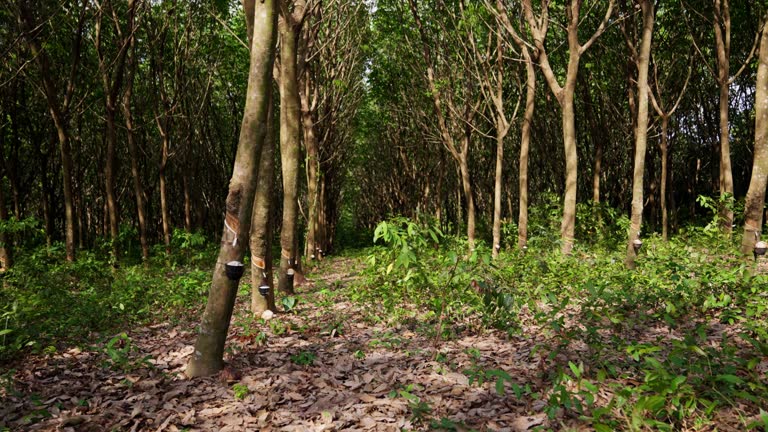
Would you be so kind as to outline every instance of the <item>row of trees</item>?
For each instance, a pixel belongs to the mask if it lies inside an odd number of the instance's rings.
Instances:
[[[136,243],[144,260],[149,258],[154,243],[170,253],[174,229],[212,233],[219,229],[215,220],[226,210],[222,197],[237,147],[248,79],[249,28],[252,15],[242,13],[249,3],[227,2],[75,0],[60,2],[7,1],[1,13],[0,46],[4,54],[0,79],[0,220],[41,219],[49,245],[63,239],[67,260],[75,260],[78,249],[105,245],[117,261]],[[283,202],[260,209],[272,223],[262,236],[281,231],[282,269],[304,252],[309,259],[332,248],[339,197],[346,177],[342,156],[352,141],[350,124],[364,92],[360,76],[364,65],[367,9],[361,2],[287,3],[280,26],[280,54],[274,69],[275,80],[273,106],[279,123],[270,140],[279,141],[279,157],[271,146],[266,159],[279,183],[263,190],[261,203]],[[4,269],[12,265],[12,236],[7,236],[2,252]],[[307,229],[306,251],[297,251],[304,236],[295,234]]]
[[[125,253],[126,239],[138,237],[142,259],[149,257],[153,242],[170,251],[174,226],[213,232],[222,228],[222,241],[199,339],[187,373],[198,376],[219,370],[238,280],[226,274],[226,263],[243,260],[249,246],[254,288],[272,282],[272,241],[279,236],[279,289],[291,293],[290,270],[299,270],[300,255],[310,259],[332,249],[338,224],[352,216],[358,227],[371,227],[388,213],[437,218],[444,226],[464,227],[471,248],[478,236],[492,238],[495,254],[503,247],[502,222],[516,220],[517,246],[523,249],[529,240],[528,214],[531,203],[546,203],[549,196],[562,197],[560,236],[562,253],[571,253],[577,233],[588,234],[589,220],[576,221],[578,196],[589,196],[595,219],[609,206],[631,215],[626,264],[632,268],[641,225],[661,231],[665,238],[684,220],[693,220],[701,210],[695,202],[699,195],[717,194],[721,230],[729,235],[735,218],[745,214],[743,250],[750,250],[762,226],[766,172],[766,72],[765,11],[751,2],[618,0],[513,1],[417,0],[398,1],[277,0],[226,2],[76,0],[7,2],[1,12],[0,45],[3,51],[0,211],[1,219],[41,218],[49,243],[63,238],[68,260],[75,260],[77,249],[97,245],[104,239],[116,263]],[[254,313],[274,307],[274,297],[253,294]],[[5,236],[1,255],[8,266],[12,236]],[[734,212],[735,198],[746,196],[745,212]],[[219,200],[229,180],[227,201]],[[731,28],[741,29],[732,40]]]
[[[745,217],[744,250],[750,250],[761,227],[765,187],[759,160],[765,141],[755,133],[755,115],[760,103],[757,57],[766,9],[753,2],[703,1],[494,1],[475,2],[438,0],[380,1],[374,17],[375,44],[370,105],[367,110],[373,154],[387,154],[388,164],[377,170],[361,192],[361,217],[372,224],[381,213],[430,214],[466,226],[466,235],[473,244],[479,208],[496,250],[501,247],[501,220],[517,220],[518,246],[525,246],[528,236],[529,188],[532,200],[542,202],[548,191],[564,197],[560,232],[562,253],[571,253],[576,231],[577,196],[591,196],[592,203],[626,210],[632,216],[627,249],[627,265],[634,266],[633,241],[639,238],[644,214],[646,230],[658,229],[665,236],[683,220],[697,217],[697,196],[716,194],[721,231],[729,236],[735,221],[736,198],[747,196],[746,213],[737,212],[736,217]],[[517,187],[510,187],[506,177],[517,177]],[[391,171],[402,173],[398,178],[388,178]]]

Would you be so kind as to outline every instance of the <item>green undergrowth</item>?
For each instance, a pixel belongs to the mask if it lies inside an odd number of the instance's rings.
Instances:
[[[350,290],[350,298],[364,306],[369,321],[411,326],[429,337],[448,339],[497,329],[512,337],[530,338],[532,349],[528,362],[542,365],[531,382],[512,381],[514,388],[534,388],[528,392],[516,392],[519,398],[534,398],[546,401],[544,410],[554,423],[577,418],[599,431],[620,430],[676,430],[716,425],[725,411],[741,429],[766,427],[763,401],[768,400],[767,358],[768,354],[768,276],[753,262],[735,254],[738,245],[717,235],[711,228],[690,228],[668,243],[653,235],[646,238],[633,272],[624,267],[624,240],[612,235],[577,247],[571,256],[561,256],[554,242],[532,242],[527,251],[505,250],[493,261],[488,248],[480,242],[470,254],[467,242],[444,234],[435,224],[422,224],[396,217],[379,225],[375,233],[376,247],[369,250],[361,276]]]
[[[97,337],[102,333],[122,330],[134,324],[160,320],[178,320],[185,316],[198,316],[206,298],[211,279],[210,265],[215,259],[215,252],[201,235],[177,233],[173,245],[174,254],[166,255],[162,247],[154,249],[150,261],[144,266],[136,255],[123,257],[115,267],[106,247],[78,253],[77,262],[66,263],[62,244],[56,244],[52,247],[39,246],[18,254],[14,267],[2,275],[0,295],[0,362],[8,361],[24,352],[53,352],[68,344],[84,343]]]

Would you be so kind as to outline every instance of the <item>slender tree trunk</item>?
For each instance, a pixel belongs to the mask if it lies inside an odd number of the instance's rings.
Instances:
[[[278,26],[280,35],[280,140],[281,162],[283,181],[283,215],[281,231],[281,252],[279,282],[278,289],[282,292],[290,294],[294,293],[292,278],[287,277],[287,272],[296,259],[295,240],[298,217],[298,180],[300,149],[300,105],[298,89],[297,62],[297,29],[292,24],[290,17],[282,16]]]
[[[13,263],[12,252],[11,236],[3,230],[0,230],[0,272],[3,272],[11,268]],[[4,187],[2,174],[0,177],[0,223],[8,220],[8,213],[6,208]],[[0,166],[5,171],[6,166],[4,158],[4,146],[5,134],[0,131]]]
[[[0,231],[0,272],[4,272],[11,268],[13,264],[12,244],[10,243],[11,237],[5,231]],[[2,177],[0,177],[0,222],[8,221],[8,214],[5,203],[5,198],[4,189],[2,183]]]
[[[503,171],[504,139],[509,129],[503,110],[503,70],[504,66],[503,53],[503,43],[500,31],[496,38],[497,53],[496,90],[496,100],[498,105],[496,109],[496,135],[497,145],[495,175],[494,196],[493,238],[493,246],[492,255],[495,260],[501,248],[501,230]]]
[[[593,182],[592,180],[593,188],[593,201],[596,205],[600,203],[600,183],[601,171],[603,148],[603,144],[602,139],[598,138],[596,143],[594,164],[593,167]]]
[[[476,223],[475,216],[475,206],[472,191],[469,172],[469,166],[466,153],[462,153],[459,161],[461,177],[462,190],[466,199],[467,209],[467,237],[470,249],[470,250],[474,250],[475,242],[475,227]],[[469,139],[466,136],[464,139]]]
[[[749,189],[747,193],[745,205],[745,219],[744,232],[742,240],[741,253],[748,254],[752,252],[761,232],[763,223],[763,210],[765,206],[765,200],[766,186],[768,182],[768,21],[765,22],[760,44],[758,70],[756,83],[755,108],[755,144],[753,166]]]
[[[318,182],[320,173],[319,170],[319,152],[313,117],[312,90],[312,78],[309,68],[304,67],[303,90],[300,95],[301,113],[304,138],[304,144],[306,152],[307,198],[308,202],[307,235],[304,254],[306,260],[312,260],[316,255],[317,246],[316,241],[318,226],[317,216],[318,214]]]
[[[253,37],[250,52],[250,62],[247,94],[238,147],[226,202],[226,211],[220,251],[215,267],[207,305],[203,317],[194,351],[185,373],[190,377],[214,374],[222,369],[225,342],[237,292],[239,280],[230,280],[225,273],[225,263],[232,261],[242,261],[245,251],[246,239],[249,235],[255,190],[255,176],[267,129],[268,105],[274,54],[277,9],[274,0],[244,0],[254,3]]]
[[[50,163],[57,141],[57,135],[52,134],[48,143],[48,150],[44,152],[42,148],[38,149],[41,169],[42,209],[44,226],[46,241],[46,245],[49,249],[52,246],[54,233],[53,234],[54,227],[51,202],[52,189],[53,187],[50,177],[49,172],[53,170]]]
[[[171,254],[171,227],[170,216],[167,197],[167,185],[166,172],[168,161],[168,153],[170,137],[169,136],[170,131],[166,129],[162,134],[161,160],[159,168],[159,184],[161,207],[161,211],[163,234],[164,241],[166,249],[166,253]]]
[[[115,105],[112,100],[108,100],[105,116],[106,118],[106,129],[107,139],[105,167],[104,171],[105,179],[105,188],[106,192],[105,197],[108,211],[109,229],[111,242],[112,256],[116,261],[119,257],[119,246],[118,242],[119,232],[119,220],[116,189],[115,156],[117,141],[115,126]]]
[[[191,206],[190,181],[190,177],[189,172],[190,168],[188,167],[186,172],[182,175],[183,186],[184,204],[185,226],[185,230],[188,234],[192,232],[192,213]]]
[[[122,40],[122,35],[115,43],[119,47],[117,56],[113,64],[105,58],[102,49],[102,19],[107,8],[108,0],[97,5],[97,16],[94,25],[94,38],[95,48],[98,59],[98,66],[101,77],[105,104],[106,150],[104,171],[105,179],[106,203],[107,203],[112,254],[116,263],[119,257],[119,213],[116,190],[116,158],[117,136],[115,119],[117,110],[117,99],[123,79],[126,59],[128,52],[127,46],[120,47],[124,44],[129,45],[128,39]],[[125,31],[128,38],[132,38],[133,28],[134,0],[127,0],[129,25]],[[116,33],[121,34],[119,23],[115,17]]]
[[[667,194],[668,160],[668,135],[669,116],[662,116],[661,135],[660,149],[661,153],[661,174],[660,197],[660,201],[662,217],[662,237],[664,241],[668,241],[668,224]]]
[[[19,166],[18,157],[18,153],[21,143],[20,127],[18,117],[19,112],[27,108],[23,104],[24,100],[19,100],[23,105],[16,107],[18,96],[16,91],[14,91],[14,98],[11,102],[13,109],[10,110],[10,115],[12,126],[11,132],[12,136],[11,144],[10,159],[6,165],[7,175],[10,182],[12,196],[13,210],[13,215],[17,220],[21,220],[21,212],[19,184],[17,168]]]
[[[733,180],[731,162],[729,136],[729,98],[730,76],[730,57],[731,21],[728,0],[714,0],[715,9],[713,22],[716,46],[716,55],[718,67],[718,72],[717,80],[720,92],[719,97],[720,156],[719,178],[720,198],[720,213],[722,232],[729,236],[732,234],[733,216],[731,201],[733,197]]]
[[[502,177],[503,169],[504,138],[501,132],[504,127],[503,122],[497,117],[496,128],[497,132],[496,141],[497,146],[496,157],[494,196],[493,236],[493,248],[492,255],[495,260],[501,248],[501,225],[502,203],[502,187],[503,181]]]
[[[260,316],[264,311],[269,310],[276,312],[274,286],[271,257],[272,234],[271,225],[271,206],[274,187],[274,156],[275,146],[273,130],[273,108],[270,97],[268,104],[269,110],[267,125],[267,133],[260,158],[260,162],[253,210],[250,243],[251,255],[251,311],[254,316]],[[264,278],[270,288],[267,297],[261,295],[258,288],[264,282]]]
[[[528,167],[529,151],[531,135],[531,127],[535,110],[535,103],[536,81],[534,64],[527,47],[524,44],[522,48],[526,63],[526,105],[521,133],[521,145],[519,159],[519,204],[518,227],[518,248],[522,250],[527,247],[528,221]]]
[[[635,148],[633,186],[632,205],[630,229],[628,234],[627,253],[625,263],[629,269],[635,269],[636,249],[633,243],[638,239],[642,223],[643,209],[643,186],[647,141],[648,117],[648,71],[650,58],[651,42],[653,33],[654,17],[653,0],[642,0],[641,5],[643,16],[643,30],[639,57],[637,61],[638,77],[637,81],[638,111]]]
[[[733,196],[733,180],[731,164],[729,137],[729,129],[728,125],[729,119],[729,91],[728,76],[725,76],[725,84],[720,84],[720,99],[719,103],[720,121],[720,168],[719,172],[720,194],[721,200],[725,200],[725,202],[721,202],[720,213],[722,229],[725,234],[730,236],[732,232],[733,220],[733,212],[731,203]]]
[[[561,227],[561,235],[562,243],[561,252],[565,255],[570,255],[574,245],[577,190],[578,173],[577,146],[577,139],[575,125],[574,98],[574,82],[569,85],[567,82],[563,92],[562,114],[563,132],[566,166],[565,193],[564,201],[563,216]],[[575,61],[575,68],[578,69],[578,58]],[[574,60],[569,61],[569,70]]]
[[[126,134],[130,160],[131,164],[131,172],[133,183],[133,189],[136,202],[137,217],[139,230],[139,235],[142,254],[142,259],[146,262],[149,258],[149,246],[147,236],[147,227],[145,202],[143,194],[144,194],[139,166],[139,156],[134,129],[132,111],[132,96],[133,86],[136,68],[136,55],[135,38],[132,34],[129,41],[129,50],[127,62],[127,74],[122,103],[123,115],[126,126]],[[133,16],[129,22],[129,29],[134,27]]]
[[[63,122],[58,122],[56,129],[59,141],[62,160],[63,182],[63,186],[65,210],[65,239],[66,259],[71,262],[75,260],[75,214],[72,184],[72,176],[73,168],[72,157],[69,142],[69,136],[66,127]]]

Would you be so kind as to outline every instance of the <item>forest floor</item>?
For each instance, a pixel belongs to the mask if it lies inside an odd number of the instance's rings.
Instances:
[[[365,307],[345,299],[343,288],[355,278],[352,271],[360,262],[344,257],[324,263],[321,272],[309,275],[309,283],[297,288],[299,301],[292,311],[280,313],[267,323],[248,317],[248,292],[241,292],[228,340],[225,371],[216,377],[185,379],[183,372],[194,343],[197,315],[178,322],[166,322],[130,329],[102,344],[84,348],[73,348],[46,355],[30,355],[13,365],[0,388],[0,430],[124,431],[311,431],[354,430],[379,431],[422,430],[477,430],[502,431],[553,430],[593,430],[590,422],[560,411],[550,417],[544,412],[552,385],[546,378],[553,361],[578,363],[589,354],[584,346],[568,346],[555,360],[533,347],[551,336],[535,325],[524,325],[516,335],[497,331],[463,332],[448,341],[436,341],[418,321],[394,324],[372,321]],[[680,430],[743,430],[748,417],[756,414],[752,408],[735,406],[718,408],[710,425],[680,425]],[[675,340],[681,329],[661,327],[637,329],[637,340]],[[709,343],[715,344],[730,327],[712,324]],[[594,397],[605,404],[612,397],[608,386],[602,386]],[[512,381],[497,380],[494,371],[505,371]],[[756,368],[768,368],[768,356]]]

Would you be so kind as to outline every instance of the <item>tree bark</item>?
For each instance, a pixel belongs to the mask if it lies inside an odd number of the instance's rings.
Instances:
[[[661,169],[660,192],[660,202],[662,217],[662,237],[664,241],[668,241],[668,230],[669,226],[668,219],[667,193],[668,183],[668,136],[669,116],[662,116],[660,149],[661,155]]]
[[[187,376],[192,377],[214,374],[222,369],[224,346],[237,292],[239,280],[229,280],[225,273],[225,263],[232,261],[242,261],[245,252],[246,240],[249,235],[255,190],[255,176],[267,129],[268,105],[274,56],[277,10],[274,0],[245,0],[254,2],[254,17],[247,93],[239,141],[226,203],[226,211],[220,251],[215,267],[207,304],[203,317],[194,351],[186,370]]]
[[[467,152],[461,152],[459,160],[462,190],[466,200],[467,210],[467,237],[470,249],[470,250],[474,250],[475,238],[476,213],[470,178],[468,158]],[[467,141],[466,146],[470,138],[469,136],[464,136],[463,140]]]
[[[313,260],[316,256],[317,243],[316,240],[318,229],[318,204],[319,196],[318,192],[319,174],[319,157],[318,144],[314,128],[314,123],[311,108],[310,98],[311,84],[309,71],[306,71],[304,81],[305,88],[301,96],[303,128],[304,134],[304,143],[306,150],[306,165],[308,205],[307,236],[304,255],[307,260]]]
[[[298,215],[298,180],[300,149],[300,107],[297,70],[298,26],[285,4],[286,0],[282,0],[283,4],[281,16],[278,24],[280,37],[280,146],[283,183],[283,213],[281,231],[281,252],[278,290],[290,295],[294,293],[293,282],[292,278],[287,277],[287,272],[296,259],[295,240]]]
[[[0,229],[0,273],[4,272],[12,267],[13,261],[11,240],[11,236],[6,232]],[[4,222],[8,220],[8,213],[6,208],[4,187],[3,182],[3,175],[0,175],[0,222]],[[0,132],[0,166],[7,176],[7,171],[4,156],[4,146],[5,134]]]
[[[641,6],[643,17],[643,29],[640,49],[637,61],[638,78],[637,80],[638,112],[635,147],[633,185],[631,220],[628,236],[627,251],[625,262],[626,266],[631,269],[635,269],[636,249],[634,243],[638,239],[642,223],[643,209],[643,185],[647,142],[648,122],[648,96],[649,92],[648,81],[648,73],[655,12],[653,6],[653,0],[641,0]]]
[[[184,208],[185,232],[190,233],[192,232],[192,208],[190,188],[190,176],[189,172],[191,168],[187,166],[187,170],[182,176],[182,183],[184,199]]]
[[[495,260],[499,253],[501,248],[501,228],[502,204],[504,139],[509,131],[509,125],[504,113],[503,70],[504,72],[503,42],[501,32],[498,32],[496,37],[497,55],[496,61],[497,65],[495,82],[496,86],[496,94],[493,98],[496,106],[495,124],[496,134],[496,159],[494,193],[494,203],[493,226],[492,230],[493,236],[493,245],[492,256]]]
[[[161,213],[163,233],[164,242],[166,249],[166,253],[171,254],[171,224],[167,196],[167,177],[166,172],[168,161],[168,156],[170,137],[170,131],[164,128],[161,132],[162,138],[161,155],[161,159],[159,167],[159,186],[161,206]]]
[[[536,79],[534,65],[527,46],[523,44],[521,48],[526,62],[526,104],[521,133],[521,146],[519,158],[519,204],[518,227],[518,248],[522,250],[527,247],[528,221],[528,164],[531,133],[531,126],[535,110]]]
[[[750,183],[745,202],[745,222],[741,248],[742,254],[748,254],[752,252],[762,230],[766,188],[768,181],[768,20],[764,24],[760,43],[759,60],[756,83],[755,108],[755,144],[753,165]]]
[[[503,166],[504,142],[504,138],[499,131],[500,131],[501,122],[497,118],[496,130],[497,128],[496,143],[496,162],[495,171],[494,194],[494,208],[492,233],[493,237],[493,246],[492,257],[495,259],[498,255],[501,248],[501,227],[502,205]]]
[[[272,199],[274,187],[274,156],[275,146],[273,129],[273,108],[270,97],[268,104],[269,110],[267,124],[267,133],[260,158],[257,187],[255,195],[252,219],[250,242],[251,256],[251,311],[254,316],[260,316],[264,311],[269,310],[276,312],[274,286],[271,255],[272,237]],[[258,289],[265,278],[270,289],[266,297],[260,294]]]
[[[729,136],[729,118],[730,54],[731,22],[728,0],[715,0],[714,26],[718,71],[717,80],[719,88],[719,116],[720,138],[720,165],[719,170],[720,202],[720,214],[722,230],[726,235],[730,236],[732,232],[733,216],[731,201],[733,197],[733,179],[731,163]]]

